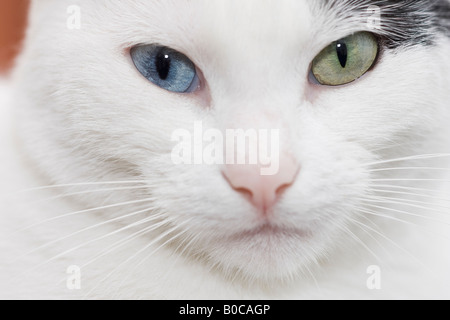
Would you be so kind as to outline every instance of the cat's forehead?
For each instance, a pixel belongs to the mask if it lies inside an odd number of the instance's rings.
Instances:
[[[166,41],[174,40],[178,44],[182,42],[205,43],[212,45],[216,42],[220,42],[224,45],[228,45],[232,42],[238,45],[239,41],[250,43],[254,41],[271,41],[276,42],[280,40],[287,41],[306,38],[311,29],[313,17],[311,2],[306,0],[249,0],[245,1],[233,0],[203,0],[189,1],[141,1],[132,9],[136,10],[135,16],[129,15],[130,19],[139,17],[136,32],[149,34],[148,30],[154,35],[160,35]]]

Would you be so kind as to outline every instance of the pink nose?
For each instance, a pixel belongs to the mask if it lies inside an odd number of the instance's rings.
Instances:
[[[226,165],[224,172],[224,176],[231,186],[238,192],[248,195],[251,202],[257,209],[265,212],[274,206],[277,202],[282,191],[294,182],[299,171],[299,166],[294,160],[289,157],[281,157],[278,171],[273,175],[261,175],[261,165]]]

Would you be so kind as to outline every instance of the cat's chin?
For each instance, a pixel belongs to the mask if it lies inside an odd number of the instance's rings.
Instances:
[[[214,266],[227,277],[229,276],[234,278],[238,276],[250,283],[261,283],[268,284],[288,280],[306,275],[305,273],[312,261],[319,257],[312,257],[311,244],[317,241],[310,231],[294,228],[287,228],[266,224],[249,230],[240,231],[224,237],[219,240],[211,241],[210,244],[215,250],[210,250],[206,249],[209,262],[213,262]]]

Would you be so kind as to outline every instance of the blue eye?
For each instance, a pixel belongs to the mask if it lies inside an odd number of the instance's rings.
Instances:
[[[194,63],[183,54],[172,49],[157,45],[143,45],[131,48],[131,57],[137,69],[143,76],[156,85],[168,91],[179,93],[189,93],[195,91],[199,85],[199,80]]]

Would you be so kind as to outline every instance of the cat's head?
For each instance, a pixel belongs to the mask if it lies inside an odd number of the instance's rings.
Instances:
[[[443,1],[142,1],[45,0],[33,2],[30,25],[24,50],[14,75],[21,94],[17,98],[25,143],[36,164],[55,182],[64,183],[107,181],[141,181],[139,192],[120,192],[118,197],[81,196],[79,200],[93,207],[119,201],[150,200],[127,205],[128,212],[147,206],[149,216],[156,215],[162,228],[157,231],[175,239],[167,244],[227,272],[239,271],[242,276],[260,279],[283,278],[297,273],[330,253],[346,239],[352,239],[351,230],[364,212],[359,210],[365,196],[371,193],[375,173],[370,171],[370,163],[416,149],[442,117],[446,101],[444,71],[449,70],[448,47],[437,6],[448,4]],[[243,129],[270,143],[268,150],[274,170],[264,175],[257,165],[237,165],[222,163],[208,164],[202,152],[211,155],[209,136],[226,138],[228,129]],[[192,164],[176,163],[191,150]],[[189,134],[193,142],[179,145]]]

